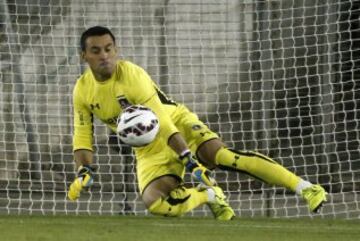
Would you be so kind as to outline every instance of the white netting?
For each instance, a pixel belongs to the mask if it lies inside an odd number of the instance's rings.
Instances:
[[[95,133],[97,177],[92,192],[84,194],[78,203],[67,202],[65,194],[67,187],[75,175],[71,149],[72,129],[71,93],[76,79],[85,67],[79,60],[79,37],[86,28],[95,25],[103,25],[112,29],[117,39],[121,57],[132,61],[145,68],[162,89],[176,100],[185,103],[201,117],[232,148],[242,150],[257,150],[274,158],[288,168],[308,180],[322,184],[330,192],[330,201],[323,211],[322,216],[359,218],[360,163],[359,142],[359,53],[360,1],[314,0],[216,0],[209,1],[179,0],[175,1],[161,0],[116,1],[112,0],[13,0],[0,2],[0,78],[0,213],[86,213],[97,214],[146,213],[137,191],[133,157],[129,149],[117,144],[117,140],[100,122],[96,121]],[[309,216],[305,203],[292,194],[281,188],[270,187],[241,174],[216,171],[217,179],[230,197],[232,205],[238,214],[244,216]],[[209,210],[205,207],[190,213],[210,215]]]

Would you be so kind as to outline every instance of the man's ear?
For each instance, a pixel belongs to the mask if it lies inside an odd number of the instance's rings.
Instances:
[[[80,57],[82,61],[86,62],[85,53],[86,52],[82,51],[80,53]]]

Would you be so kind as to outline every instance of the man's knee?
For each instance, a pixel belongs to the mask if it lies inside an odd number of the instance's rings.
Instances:
[[[158,178],[154,180],[147,186],[142,194],[142,199],[146,207],[148,208],[159,199],[162,198],[166,198],[172,190],[176,189],[180,184],[179,178],[169,175],[167,176],[163,176]]]
[[[180,186],[171,191],[167,197],[161,197],[154,201],[148,208],[148,209],[152,214],[173,217],[180,216],[186,212],[187,210],[182,204],[186,202],[190,197],[191,195],[188,193],[186,188],[182,186]]]
[[[214,169],[216,167],[216,163],[215,159],[217,151],[221,149],[221,148],[225,146],[223,142],[219,139],[218,138],[216,139],[212,139],[201,144],[198,149],[196,154],[199,159],[200,162],[208,168],[210,169]]]

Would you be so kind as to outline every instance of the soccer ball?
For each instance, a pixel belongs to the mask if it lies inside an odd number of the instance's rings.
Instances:
[[[136,147],[141,147],[146,145],[152,142],[155,138],[159,130],[159,122],[157,117],[154,112],[150,109],[144,106],[138,105],[133,105],[126,108],[118,118],[117,121],[117,134],[122,142],[129,145]]]

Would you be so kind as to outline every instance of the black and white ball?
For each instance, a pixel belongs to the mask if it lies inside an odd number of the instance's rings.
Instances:
[[[136,147],[141,147],[146,145],[152,142],[155,138],[159,130],[159,121],[157,117],[154,112],[150,109],[144,106],[138,105],[133,105],[126,108],[118,118],[117,121],[117,133],[121,141],[129,145]]]

